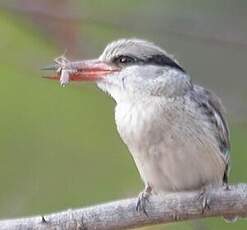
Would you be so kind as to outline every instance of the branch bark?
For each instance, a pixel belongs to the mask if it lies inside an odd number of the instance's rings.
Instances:
[[[5,220],[0,220],[0,229],[3,230],[41,229],[53,229],[70,230],[74,229],[87,230],[95,229],[104,230],[116,230],[125,229],[163,223],[169,223],[178,221],[220,216],[230,216],[247,217],[247,184],[239,184],[230,187],[229,191],[223,188],[214,189],[206,192],[206,196],[208,199],[209,208],[202,212],[202,201],[199,197],[200,191],[173,193],[161,196],[151,196],[147,205],[146,209],[148,216],[143,213],[139,213],[135,210],[136,202],[136,198],[122,200],[80,209],[69,210],[47,215],[25,218]]]

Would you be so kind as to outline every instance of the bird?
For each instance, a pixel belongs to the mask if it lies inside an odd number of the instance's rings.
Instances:
[[[144,190],[139,194],[136,207],[138,211],[145,210],[145,201],[152,195],[173,192],[201,190],[207,188],[228,185],[230,158],[230,147],[229,129],[226,119],[225,110],[219,97],[209,90],[192,82],[191,77],[174,57],[157,45],[145,40],[134,38],[127,38],[114,41],[107,45],[103,52],[97,59],[77,61],[69,61],[64,56],[55,60],[56,64],[52,68],[57,70],[58,74],[47,78],[54,79],[60,79],[62,85],[67,84],[69,80],[76,81],[94,81],[98,87],[113,98],[116,102],[115,111],[115,122],[119,134],[132,156],[144,185]]]

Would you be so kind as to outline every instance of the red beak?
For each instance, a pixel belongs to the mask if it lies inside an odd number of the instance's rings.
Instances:
[[[45,78],[56,80],[60,80],[61,84],[65,84],[69,82],[70,81],[96,81],[103,78],[112,73],[115,72],[119,71],[119,68],[110,64],[104,62],[97,59],[92,60],[78,61],[73,62],[69,61],[66,58],[66,62],[62,63],[57,63],[54,65],[43,68],[41,69],[44,70],[55,70],[57,74],[50,76],[45,76]]]

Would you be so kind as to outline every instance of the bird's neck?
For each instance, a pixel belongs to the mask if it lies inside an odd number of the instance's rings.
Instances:
[[[171,73],[165,77],[163,76],[154,80],[150,82],[149,80],[145,81],[141,81],[137,79],[133,80],[131,77],[121,78],[113,77],[106,79],[97,82],[98,87],[105,92],[111,95],[112,98],[118,103],[122,103],[143,102],[165,100],[172,100],[175,98],[183,97],[188,91],[192,89],[192,84],[190,80],[189,76],[175,72],[174,74],[172,71],[173,75]]]

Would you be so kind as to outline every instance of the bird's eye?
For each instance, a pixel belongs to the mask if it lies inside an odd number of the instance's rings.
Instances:
[[[122,56],[119,56],[113,59],[113,63],[117,64],[128,65],[126,64],[131,64],[135,63],[135,58],[129,56],[125,56],[121,55]]]

